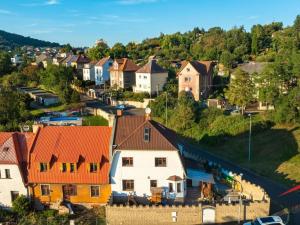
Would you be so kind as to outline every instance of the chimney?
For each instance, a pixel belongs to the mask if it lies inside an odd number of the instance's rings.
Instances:
[[[43,128],[45,126],[42,124],[33,124],[32,126],[32,130],[34,134],[37,134],[40,128]]]
[[[147,120],[151,120],[151,109],[150,108],[146,108],[145,111],[145,119]]]
[[[123,110],[118,109],[117,112],[117,116],[119,117],[123,116]]]

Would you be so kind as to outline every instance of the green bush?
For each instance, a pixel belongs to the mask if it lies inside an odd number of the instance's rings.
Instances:
[[[31,208],[31,204],[30,200],[26,197],[22,195],[21,195],[14,200],[12,204],[12,208],[13,212],[14,212],[20,216],[24,216],[28,214],[30,212]]]

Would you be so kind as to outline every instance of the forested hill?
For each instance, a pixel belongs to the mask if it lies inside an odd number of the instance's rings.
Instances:
[[[25,37],[21,35],[16,34],[7,32],[2,30],[0,30],[0,49],[5,49],[19,47],[26,45],[30,46],[39,47],[56,47],[60,45],[57,43],[56,43],[45,41],[40,40],[29,37]]]

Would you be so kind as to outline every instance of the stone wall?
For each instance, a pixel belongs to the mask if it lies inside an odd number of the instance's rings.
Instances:
[[[208,206],[203,205],[189,206],[140,206],[126,206],[108,205],[106,208],[107,225],[138,225],[142,224],[153,225],[167,225],[171,224],[184,225],[193,225],[202,224],[202,210]],[[217,204],[211,207],[215,209],[215,222],[220,223],[236,221],[240,220],[242,221],[255,219],[256,217],[269,215],[269,211],[270,201],[255,201],[253,202],[245,202],[242,204]]]
[[[144,101],[143,102],[135,101],[126,101],[120,100],[116,101],[114,100],[112,101],[111,105],[115,106],[121,104],[126,104],[124,105],[132,106],[136,108],[145,108],[150,104],[148,103],[154,99],[144,99]]]

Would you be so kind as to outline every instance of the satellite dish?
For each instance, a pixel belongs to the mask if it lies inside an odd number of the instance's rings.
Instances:
[[[145,110],[146,115],[147,114],[151,114],[151,110],[148,106]]]
[[[28,132],[30,129],[29,125],[23,125],[23,130],[26,132]]]

